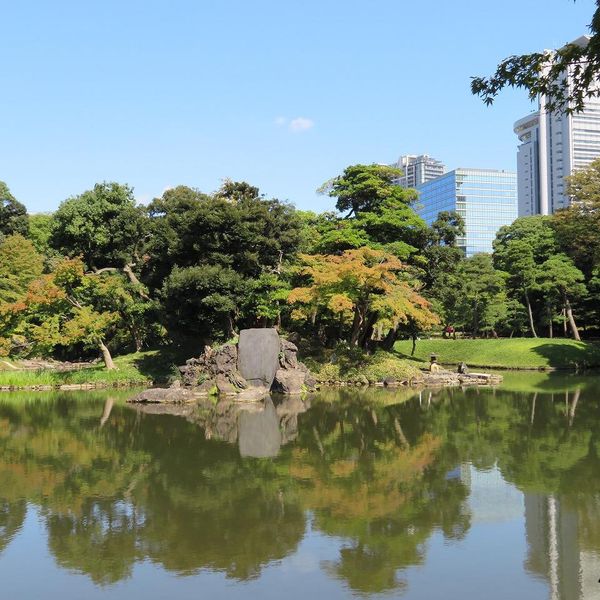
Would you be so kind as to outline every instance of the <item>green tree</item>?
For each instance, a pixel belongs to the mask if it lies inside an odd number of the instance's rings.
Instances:
[[[491,255],[480,253],[466,259],[460,264],[458,271],[458,279],[460,283],[460,301],[457,308],[465,327],[476,337],[482,332],[491,333],[495,338],[499,326],[508,315],[505,285],[505,277],[503,273],[494,269]]]
[[[549,295],[553,294],[558,296],[563,304],[570,328],[574,339],[580,341],[580,335],[573,314],[571,303],[571,299],[583,296],[586,292],[583,273],[575,266],[570,258],[563,254],[558,254],[551,257],[542,264],[540,278],[542,289]]]
[[[418,250],[423,248],[425,242],[427,229],[425,222],[418,216],[412,206],[417,198],[416,190],[406,190],[394,182],[403,173],[398,169],[381,165],[354,165],[345,169],[344,173],[323,185],[319,190],[337,198],[336,208],[341,213],[347,213],[342,217],[327,212],[317,224],[316,228],[320,235],[312,250],[324,254],[340,253],[346,250],[355,249],[366,246],[393,254],[402,260],[418,260]]]
[[[43,258],[36,250],[31,242],[18,233],[0,239],[0,302],[16,302],[25,292],[30,282],[42,275],[43,268]]]
[[[431,298],[433,298],[440,307],[446,326],[456,322],[456,313],[455,309],[460,295],[460,283],[457,270],[460,264],[465,258],[464,251],[458,247],[458,241],[465,233],[464,219],[455,212],[442,211],[429,229],[427,237],[427,242],[423,252],[423,260],[420,266],[423,272],[424,288]]]
[[[35,214],[29,215],[29,238],[39,253],[48,257],[56,254],[56,251],[50,247],[50,239],[52,231],[53,215],[44,213],[39,213]]]
[[[282,304],[280,290],[285,287],[284,271],[296,258],[297,249],[302,242],[302,223],[293,207],[277,200],[264,198],[255,187],[243,182],[226,181],[212,197],[193,189],[182,186],[166,191],[161,198],[155,199],[148,208],[150,219],[150,236],[146,249],[147,258],[142,279],[159,294],[164,304],[165,322],[172,336],[183,342],[197,335],[206,342],[230,337],[240,325],[264,325],[279,321],[279,308]]]
[[[566,194],[571,198],[571,204],[568,208],[556,212],[552,221],[558,242],[562,250],[573,259],[577,267],[581,269],[588,279],[596,267],[600,266],[600,159],[596,159],[587,167],[576,171],[570,176],[565,178],[566,184]]]
[[[390,166],[373,164],[369,165],[358,164],[347,167],[341,175],[326,183],[320,188],[320,192],[327,192],[329,196],[337,198],[336,209],[341,213],[347,213],[347,216],[357,216],[362,212],[374,212],[381,206],[384,201],[395,198],[404,202],[408,195],[413,201],[417,198],[414,190],[407,191],[393,182],[403,175],[401,170]]]
[[[512,297],[522,300],[527,310],[530,330],[533,337],[537,337],[532,298],[541,289],[539,283],[543,263],[549,258],[558,252],[558,246],[551,218],[539,216],[520,217],[510,225],[504,226],[499,230],[493,244],[494,251],[493,256],[494,264],[496,268],[508,274],[507,282],[508,290]]]
[[[132,189],[126,185],[105,182],[95,185],[93,189],[64,201],[53,216],[50,246],[69,257],[81,256],[88,268],[95,271],[105,268],[122,269],[135,284],[132,268],[140,260],[139,251],[146,232],[146,223],[144,209],[136,204]]]
[[[160,293],[166,326],[176,340],[185,345],[189,341],[196,346],[203,343],[229,339],[235,334],[236,324],[240,314],[240,305],[246,299],[247,281],[233,269],[217,265],[199,265],[185,268],[175,267],[166,279]]]
[[[4,236],[14,234],[19,234],[24,236],[28,236],[28,220],[27,211],[24,205],[17,201],[10,191],[6,183],[0,181],[0,236]]]

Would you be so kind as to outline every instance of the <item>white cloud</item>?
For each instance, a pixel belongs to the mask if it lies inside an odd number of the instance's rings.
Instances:
[[[288,120],[287,118],[282,116],[279,116],[275,118],[274,123],[278,126],[280,127],[285,126]]]
[[[313,120],[309,118],[303,117],[296,117],[289,122],[289,130],[295,133],[302,132],[313,128],[315,124]]]

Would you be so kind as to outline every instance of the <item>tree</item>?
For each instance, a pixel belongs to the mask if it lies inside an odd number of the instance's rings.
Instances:
[[[104,182],[95,185],[93,189],[64,201],[53,216],[50,246],[69,257],[82,257],[88,269],[97,270],[105,268],[121,269],[135,282],[132,268],[139,260],[139,250],[146,231],[146,222],[143,208],[136,205],[133,189],[125,185]]]
[[[319,191],[337,199],[336,208],[340,213],[347,213],[345,217],[357,216],[362,212],[373,212],[380,208],[384,201],[396,199],[403,203],[407,204],[416,199],[416,192],[412,190],[406,190],[393,182],[403,175],[400,169],[384,165],[366,165],[358,164],[347,167],[343,174],[324,184]]]
[[[0,240],[0,302],[13,302],[19,299],[25,292],[30,282],[42,275],[43,267],[43,258],[36,250],[31,242],[19,234],[13,234]]]
[[[23,236],[28,236],[28,222],[27,211],[24,205],[17,201],[10,191],[6,183],[0,181],[0,236],[5,236],[13,234],[19,234]]]
[[[42,275],[31,281],[25,293],[12,303],[0,304],[0,336],[14,340],[21,354],[48,355],[59,353],[77,356],[81,351],[100,350],[107,369],[116,369],[109,346],[124,331],[130,332],[132,340],[138,350],[143,344],[147,319],[144,311],[155,310],[152,303],[146,304],[123,274],[108,272],[98,274],[86,272],[82,259],[62,259],[51,274]]]
[[[463,218],[454,211],[442,211],[427,232],[427,242],[423,252],[423,260],[421,266],[424,273],[424,284],[428,293],[443,305],[447,324],[451,318],[452,308],[456,302],[456,296],[455,291],[457,287],[456,275],[458,266],[464,258],[464,251],[457,246],[458,239],[465,235],[465,226]]]
[[[458,279],[460,283],[460,299],[457,307],[465,327],[475,336],[482,332],[489,332],[495,337],[499,326],[506,317],[508,313],[506,305],[505,278],[503,273],[494,269],[492,262],[492,257],[488,254],[480,253],[466,259],[460,264],[458,271]]]
[[[302,255],[301,258],[305,265],[301,272],[307,280],[305,285],[293,289],[288,296],[288,303],[298,305],[294,317],[301,320],[312,319],[319,313],[326,313],[339,320],[341,326],[349,326],[349,341],[351,346],[367,347],[374,334],[380,337],[411,319],[422,327],[429,327],[438,323],[438,317],[431,311],[429,302],[422,297],[415,288],[415,282],[402,280],[399,275],[406,267],[393,255],[366,247],[347,251],[339,255]]]
[[[53,219],[53,215],[44,213],[36,213],[38,214],[29,215],[29,234],[28,236],[38,253],[49,257],[56,254],[56,251],[50,247],[50,240],[52,232]]]
[[[540,290],[539,281],[543,263],[558,251],[558,247],[555,234],[551,224],[551,218],[540,216],[520,217],[510,225],[504,226],[499,230],[493,244],[494,251],[493,258],[495,267],[508,274],[507,284],[509,292],[515,297],[522,299],[527,309],[529,324],[532,336],[537,338],[532,302],[532,296]]]
[[[542,289],[549,294],[557,294],[563,303],[570,328],[574,339],[580,341],[580,335],[575,322],[570,300],[574,297],[583,296],[586,292],[583,273],[575,266],[570,258],[563,254],[558,254],[551,257],[542,264],[540,277]]]
[[[258,189],[244,182],[227,181],[213,196],[182,186],[168,190],[148,207],[150,222],[150,237],[145,249],[147,258],[142,276],[151,289],[159,293],[164,303],[166,324],[171,334],[181,341],[197,336],[206,341],[226,339],[241,325],[257,326],[279,321],[278,309],[281,301],[278,290],[284,286],[284,271],[296,258],[297,249],[302,241],[301,221],[292,205],[260,196]],[[272,299],[273,305],[265,306]]]
[[[236,324],[240,314],[240,304],[246,300],[247,287],[244,278],[233,269],[213,264],[181,268],[175,267],[165,281],[160,293],[166,326],[173,337],[184,344],[188,341],[197,347],[217,341],[227,340],[235,335]]]
[[[566,195],[571,198],[571,204],[568,208],[556,212],[552,221],[558,242],[562,250],[573,259],[577,267],[581,269],[588,279],[595,267],[600,266],[600,159],[596,159],[588,167],[575,171],[572,175],[565,178],[566,184]]]
[[[489,77],[476,77],[472,79],[471,87],[472,93],[481,97],[486,104],[492,104],[500,91],[507,87],[525,88],[532,102],[541,96],[548,110],[557,110],[569,113],[583,111],[585,99],[600,96],[600,90],[596,84],[600,71],[600,0],[596,0],[596,7],[590,26],[590,40],[580,44],[570,43],[557,50],[550,52],[541,52],[509,57],[499,64],[495,73]],[[570,78],[564,77],[565,72],[569,72]]]
[[[427,225],[416,213],[412,206],[417,197],[415,190],[406,190],[394,182],[402,173],[399,169],[382,165],[354,165],[345,169],[343,174],[326,183],[319,191],[337,198],[336,208],[341,213],[347,213],[342,217],[328,212],[313,226],[319,234],[319,239],[313,244],[313,250],[317,253],[330,254],[367,246],[393,254],[402,260],[418,260],[418,250],[423,248],[426,238]]]

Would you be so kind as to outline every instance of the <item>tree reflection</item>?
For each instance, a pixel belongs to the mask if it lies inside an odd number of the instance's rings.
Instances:
[[[265,566],[292,554],[303,539],[310,514],[312,528],[342,541],[339,555],[321,567],[359,593],[371,593],[404,590],[403,569],[424,562],[429,538],[436,532],[451,540],[464,538],[471,524],[467,484],[452,473],[465,462],[486,470],[496,465],[505,478],[528,494],[554,495],[565,509],[577,515],[580,548],[600,551],[600,497],[597,418],[598,403],[587,390],[558,395],[505,392],[445,390],[419,395],[407,390],[385,394],[348,389],[315,398],[312,403],[295,400],[253,409],[251,435],[265,431],[282,447],[277,457],[268,457],[274,442],[254,453],[265,458],[242,457],[235,443],[244,424],[239,406],[226,402],[213,407],[176,409],[177,415],[150,414],[124,406],[117,397],[59,396],[44,402],[0,402],[0,551],[8,545],[25,520],[26,501],[38,507],[46,525],[50,549],[59,566],[84,573],[101,586],[129,577],[136,562],[148,559],[177,574],[187,575],[211,568],[239,581],[257,577]]]

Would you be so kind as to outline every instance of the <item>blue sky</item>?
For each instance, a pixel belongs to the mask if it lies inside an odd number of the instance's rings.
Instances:
[[[133,185],[137,199],[146,202],[174,185],[187,184],[208,192],[216,189],[223,178],[245,179],[271,196],[290,201],[301,209],[327,210],[333,202],[315,193],[315,188],[351,163],[392,162],[402,153],[428,153],[452,167],[516,168],[516,141],[511,124],[532,109],[524,91],[508,91],[491,109],[469,94],[470,76],[490,74],[499,60],[509,55],[555,47],[586,33],[594,8],[594,0],[506,0],[502,2],[375,0],[215,0],[2,1],[0,64],[3,93],[0,99],[0,177],[31,212],[54,210],[62,200],[90,188],[97,181],[117,181]]]

